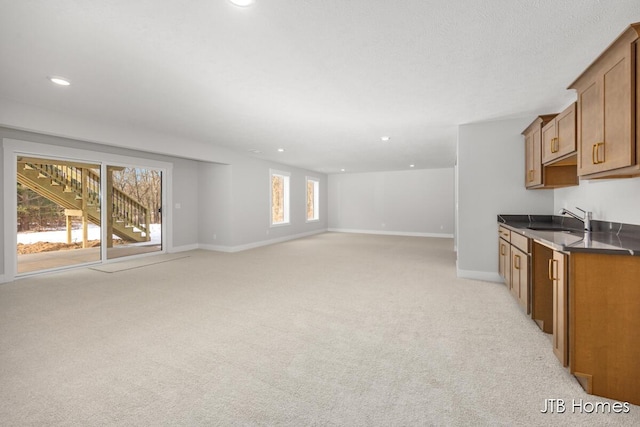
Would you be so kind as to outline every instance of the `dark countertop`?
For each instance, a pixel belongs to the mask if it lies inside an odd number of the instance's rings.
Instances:
[[[584,233],[582,222],[573,218],[563,216],[541,215],[498,215],[498,223],[510,229],[515,232],[537,241],[559,251],[570,252],[587,252],[620,255],[629,255],[640,256],[640,226],[636,225],[593,220],[591,233]]]

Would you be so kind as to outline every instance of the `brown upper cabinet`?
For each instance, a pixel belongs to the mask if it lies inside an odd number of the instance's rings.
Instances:
[[[546,165],[559,159],[564,159],[576,155],[576,104],[572,103],[569,107],[559,114],[542,128],[542,163]]]
[[[556,115],[544,115],[536,118],[523,132],[525,139],[525,184],[526,188],[534,188],[543,186],[543,177],[541,156],[542,136],[542,128],[553,119]]]
[[[547,189],[578,185],[578,179],[576,169],[576,156],[563,147],[553,154],[563,153],[547,164],[543,165],[543,132],[551,126],[555,135],[561,129],[563,140],[571,140],[566,131],[570,128],[571,106],[562,113],[538,116],[523,132],[525,139],[525,185],[527,189]],[[549,138],[554,138],[553,143],[558,145],[559,139],[555,136]],[[556,149],[557,145],[554,145],[554,152]]]
[[[636,176],[640,174],[640,99],[635,90],[640,87],[640,57],[638,53],[640,33],[640,22],[629,26],[568,88],[577,90],[577,113],[578,175],[587,178],[602,178]]]

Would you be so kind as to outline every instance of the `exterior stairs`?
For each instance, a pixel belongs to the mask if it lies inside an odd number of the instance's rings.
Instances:
[[[100,201],[100,176],[94,169],[82,165],[68,162],[48,163],[37,163],[31,159],[22,159],[18,158],[17,181],[24,186],[40,195],[69,210],[80,211],[86,214],[88,222],[101,226]],[[111,220],[106,226],[111,229],[112,233],[124,240],[130,242],[145,242],[150,240],[150,231],[149,227],[150,217],[148,208],[118,189],[111,185],[107,192],[111,197],[111,209],[107,213]]]

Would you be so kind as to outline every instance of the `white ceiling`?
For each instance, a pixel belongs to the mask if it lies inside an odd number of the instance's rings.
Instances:
[[[53,110],[81,118],[106,120],[116,126],[134,126],[246,152],[254,148],[262,152],[250,155],[323,172],[401,170],[414,163],[418,169],[453,166],[458,124],[559,111],[575,98],[566,88],[629,23],[640,21],[639,0],[502,0],[482,1],[456,0],[257,0],[252,8],[237,8],[225,0],[122,0],[100,1],[72,0],[0,0],[0,98]],[[73,81],[69,88],[54,87],[45,77],[49,75],[62,75]],[[388,143],[379,140],[384,134],[392,138]]]

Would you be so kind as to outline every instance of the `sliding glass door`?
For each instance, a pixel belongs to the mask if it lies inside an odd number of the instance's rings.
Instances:
[[[68,159],[17,155],[16,205],[17,231],[16,251],[18,275],[85,264],[96,263],[106,260],[161,251],[163,247],[162,232],[162,170],[144,167],[110,165]]]
[[[17,206],[17,270],[19,274],[101,261],[101,165],[73,160],[17,156],[17,184],[16,188]]]
[[[106,184],[107,216],[106,233],[107,259],[110,259],[152,252],[162,251],[162,170],[138,167],[127,167],[108,165],[106,169]]]

